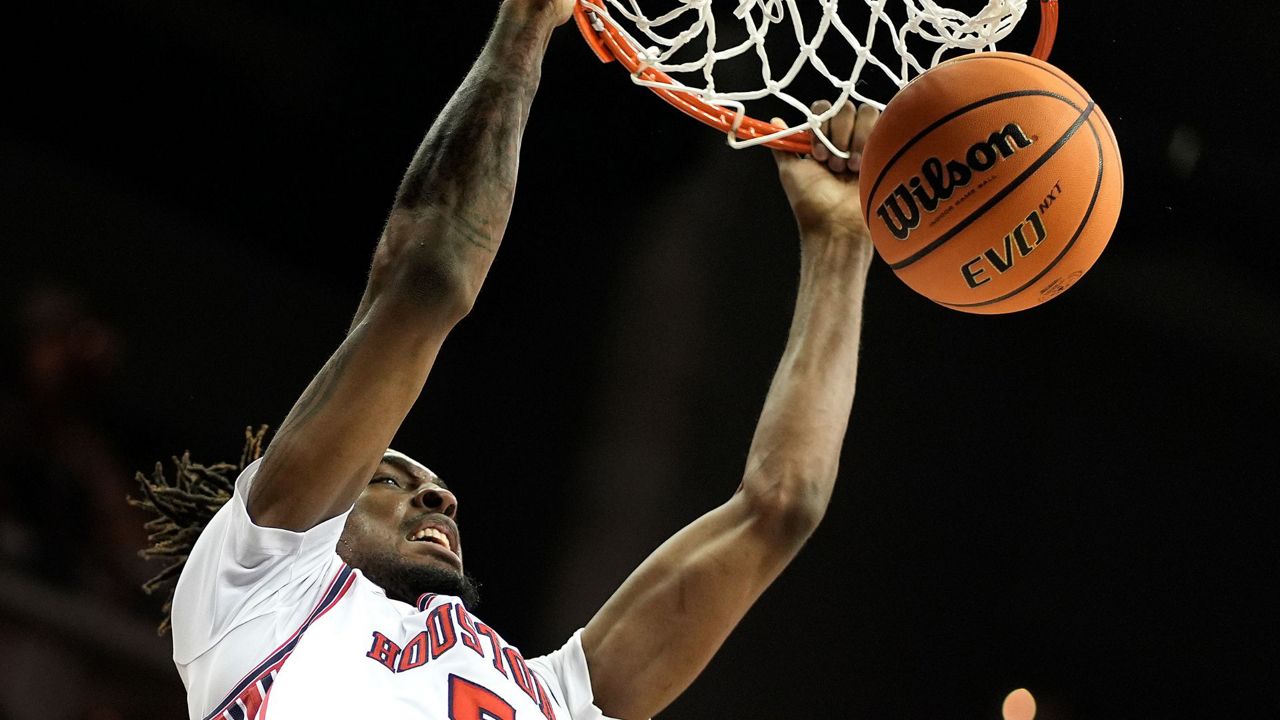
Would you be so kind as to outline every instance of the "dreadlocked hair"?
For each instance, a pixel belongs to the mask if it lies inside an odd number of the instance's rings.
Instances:
[[[161,593],[164,600],[162,611],[164,616],[157,633],[163,635],[170,630],[173,595],[178,578],[197,539],[215,513],[232,497],[235,479],[244,468],[262,455],[264,441],[268,428],[263,424],[256,430],[249,426],[245,430],[245,443],[238,466],[227,462],[205,465],[192,462],[189,451],[172,459],[175,473],[172,480],[166,477],[162,463],[156,463],[149,478],[140,471],[135,475],[142,493],[142,498],[128,497],[129,504],[152,513],[154,517],[145,524],[150,546],[139,553],[146,560],[158,559],[168,563],[159,573],[141,586],[148,595]]]

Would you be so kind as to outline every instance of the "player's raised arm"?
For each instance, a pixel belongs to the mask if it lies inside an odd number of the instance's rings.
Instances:
[[[610,716],[629,719],[651,717],[678,696],[704,667],[742,616],[799,550],[822,518],[832,493],[854,392],[865,278],[874,252],[860,209],[856,168],[816,147],[813,159],[775,153],[782,182],[797,219],[801,237],[800,285],[788,341],[767,396],[752,443],[741,484],[730,500],[694,522],[662,545],[628,579],[584,629],[582,640],[597,705]],[[858,154],[879,113],[869,106],[855,112],[851,104],[832,119],[828,136]]]
[[[505,232],[515,188],[521,137],[539,81],[541,61],[552,30],[568,18],[573,0],[505,0],[486,46],[468,75],[429,130],[404,178],[374,256],[368,284],[346,339],[314,378],[286,418],[265,455],[248,499],[248,510],[257,524],[303,531],[348,509],[372,476],[381,457],[419,394],[448,331],[471,309]]]

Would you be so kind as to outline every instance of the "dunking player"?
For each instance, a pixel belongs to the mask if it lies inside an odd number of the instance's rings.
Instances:
[[[693,681],[744,614],[798,551],[826,512],[853,397],[864,283],[873,252],[858,203],[857,168],[815,146],[812,157],[776,156],[781,181],[797,220],[801,243],[800,284],[790,334],[755,432],[741,483],[730,498],[661,545],[559,651],[530,660],[467,609],[475,592],[464,572],[455,495],[434,473],[387,446],[419,395],[446,335],[472,308],[502,239],[514,193],[521,135],[538,85],[542,55],[554,28],[567,20],[574,0],[505,0],[487,45],[462,85],[434,123],[409,166],[374,256],[366,290],[347,336],[289,413],[264,455],[241,471],[229,498],[208,522],[191,520],[211,503],[206,476],[165,491],[151,485],[147,497],[175,524],[161,542],[179,560],[187,555],[181,539],[199,533],[177,581],[171,609],[175,662],[188,689],[191,718],[449,718],[456,720],[647,718],[662,710]],[[858,152],[877,116],[873,109],[846,106],[827,129],[838,144]],[[206,500],[170,502],[204,492]]]

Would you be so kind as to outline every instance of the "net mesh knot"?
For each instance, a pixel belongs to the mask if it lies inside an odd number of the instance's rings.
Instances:
[[[977,12],[967,13],[931,0],[845,0],[845,12],[841,13],[839,0],[737,0],[730,13],[722,0],[720,13],[713,12],[713,0],[649,0],[647,14],[639,0],[580,0],[597,30],[607,23],[634,49],[640,66],[631,73],[633,83],[654,89],[687,94],[707,104],[734,112],[727,140],[732,147],[751,147],[809,130],[836,155],[845,156],[820,129],[849,100],[882,108],[891,92],[874,98],[865,91],[870,77],[895,91],[928,69],[957,54],[996,49],[996,44],[1007,37],[1026,13],[1028,0],[990,0]],[[740,139],[737,132],[751,103],[772,97],[800,114],[803,120],[769,134]],[[814,98],[831,100],[831,108],[818,112],[788,90],[802,73],[824,79],[834,97]],[[754,87],[739,87],[740,82],[717,84],[717,66],[754,57],[760,73]],[[853,59],[850,71],[835,72],[823,56]],[[795,44],[794,58],[780,58],[777,47]],[[770,33],[787,35],[769,44]],[[866,24],[853,28],[853,15]]]

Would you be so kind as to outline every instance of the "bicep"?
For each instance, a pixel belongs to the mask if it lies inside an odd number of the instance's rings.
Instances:
[[[747,611],[799,550],[807,534],[794,532],[786,518],[759,511],[741,490],[731,500],[696,520],[659,547],[626,581],[585,627],[582,639],[597,703],[606,713],[623,718],[650,717],[674,700],[698,675]]]
[[[266,452],[247,504],[251,518],[261,525],[302,531],[345,511],[358,497],[417,397],[453,321],[410,299],[382,296],[363,309],[354,326],[293,406]]]

